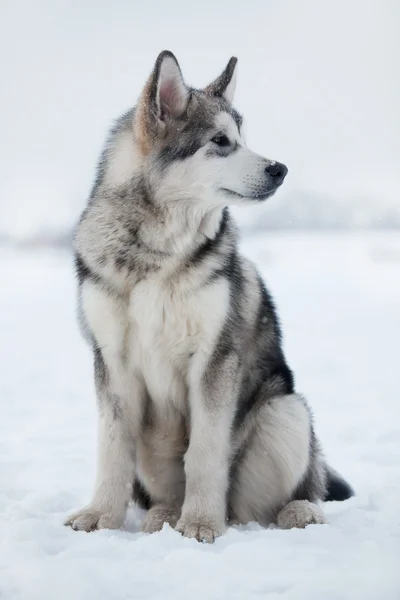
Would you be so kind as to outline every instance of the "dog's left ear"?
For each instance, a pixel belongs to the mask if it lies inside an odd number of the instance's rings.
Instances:
[[[225,69],[222,73],[216,80],[206,87],[204,91],[212,95],[224,98],[228,103],[232,103],[236,87],[237,67],[237,57],[232,57],[229,61]]]

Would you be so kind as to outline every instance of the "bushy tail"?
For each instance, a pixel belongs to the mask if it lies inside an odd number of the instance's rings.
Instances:
[[[350,497],[354,496],[354,492],[350,485],[333,469],[331,467],[327,467],[327,490],[326,495],[324,499],[326,501],[343,501],[350,498]]]

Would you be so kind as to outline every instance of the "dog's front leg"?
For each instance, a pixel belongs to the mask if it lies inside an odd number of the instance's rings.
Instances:
[[[100,362],[96,367],[96,385],[99,414],[98,458],[97,467],[97,474],[94,494],[91,503],[87,506],[69,517],[65,524],[76,530],[91,531],[95,529],[117,529],[123,524],[128,503],[132,496],[135,466],[135,440],[140,420],[140,415],[135,413],[140,413],[141,389],[139,382],[131,381],[122,386],[119,394],[113,390],[109,371],[104,363]],[[101,357],[97,356],[96,361],[102,361]]]
[[[194,361],[190,372],[189,395],[191,422],[189,447],[185,456],[186,491],[181,516],[176,528],[187,537],[193,537],[200,541],[213,542],[216,537],[222,534],[225,528],[226,504],[231,446],[231,428],[235,409],[238,368],[238,359],[233,353],[221,359],[212,360],[204,369],[201,360]]]

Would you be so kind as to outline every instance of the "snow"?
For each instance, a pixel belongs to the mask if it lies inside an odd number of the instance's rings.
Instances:
[[[3,367],[0,377],[0,598],[6,600],[34,600],[221,599],[392,600],[399,599],[400,581],[397,561],[400,549],[398,500],[400,496],[399,342],[400,322],[400,238],[391,233],[347,235],[265,235],[244,241],[244,251],[258,262],[276,299],[284,326],[286,352],[297,377],[297,388],[307,396],[315,412],[316,427],[329,460],[354,486],[358,496],[344,503],[331,503],[324,507],[330,524],[286,531],[252,525],[231,529],[210,547],[182,537],[168,527],[156,535],[140,534],[141,512],[131,508],[123,531],[75,532],[61,525],[66,515],[89,500],[94,477],[96,424],[90,353],[79,336],[74,316],[75,290],[69,254],[4,250],[0,252],[0,357]]]

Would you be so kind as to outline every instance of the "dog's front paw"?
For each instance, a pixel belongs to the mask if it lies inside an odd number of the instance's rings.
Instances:
[[[156,505],[149,509],[142,524],[141,531],[147,533],[153,533],[161,530],[164,524],[168,523],[171,527],[175,527],[178,520],[180,512],[176,508],[160,505]]]
[[[213,543],[215,539],[224,533],[224,525],[219,525],[215,522],[204,519],[193,519],[182,517],[178,522],[176,526],[176,530],[183,534],[185,537],[197,539],[200,542],[209,543]]]
[[[93,506],[89,506],[69,516],[64,525],[68,526],[77,531],[83,531],[90,532],[99,529],[118,529],[122,526],[124,519],[124,514],[98,509]]]

